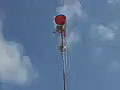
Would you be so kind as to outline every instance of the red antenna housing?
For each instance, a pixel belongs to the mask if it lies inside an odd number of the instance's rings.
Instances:
[[[63,25],[66,24],[66,16],[61,14],[59,16],[58,14],[55,18],[55,23],[59,25]]]

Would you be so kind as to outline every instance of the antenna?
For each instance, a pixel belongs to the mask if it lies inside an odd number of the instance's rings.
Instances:
[[[67,34],[66,36],[67,31],[66,24],[67,23],[66,16],[61,14],[57,16],[56,16],[55,20],[56,24],[56,31],[59,35],[60,33],[60,43],[61,41],[60,47],[60,51],[62,55],[63,67],[63,84],[64,90],[67,90],[67,77],[68,73],[70,66],[69,68],[70,64],[69,66],[70,63],[68,59],[68,55],[67,44],[66,40]],[[64,0],[63,1],[63,6],[64,4]]]

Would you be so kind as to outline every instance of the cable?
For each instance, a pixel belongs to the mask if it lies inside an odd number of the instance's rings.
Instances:
[[[68,55],[68,51],[64,51],[63,53],[62,51],[62,55],[63,65],[63,69],[66,74],[68,74],[70,70],[70,61]]]
[[[69,73],[70,69],[70,59],[68,54],[68,50],[66,51],[66,55],[67,67],[67,73]]]
[[[65,63],[66,59],[65,61],[65,56],[64,52],[62,52],[62,56],[63,64],[63,70],[65,74],[66,70],[66,65]]]

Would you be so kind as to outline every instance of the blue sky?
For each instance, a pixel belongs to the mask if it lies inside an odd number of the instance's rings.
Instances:
[[[64,7],[61,7],[59,0],[51,0],[53,1],[47,0],[0,0],[0,39],[0,67],[3,69],[0,69],[0,90],[63,90],[63,84],[62,63],[61,56],[59,50],[58,35],[51,34],[55,30],[53,21],[54,17],[59,12],[64,12],[70,17],[68,25],[68,33],[69,31],[68,39],[70,47],[69,48],[69,56],[71,63],[71,68],[68,77],[68,90],[119,90],[120,88],[120,54],[119,56],[120,50],[120,30],[119,32],[120,26],[120,0],[73,0],[75,1],[70,0],[66,0],[66,5],[65,10],[68,11],[63,11]],[[58,11],[56,13],[56,7]],[[74,1],[78,3],[77,5]]]

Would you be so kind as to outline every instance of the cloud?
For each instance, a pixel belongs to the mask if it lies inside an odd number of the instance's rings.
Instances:
[[[117,61],[113,61],[107,64],[109,65],[107,66],[108,68],[108,72],[120,72],[120,63]]]
[[[79,42],[80,40],[79,34],[78,36],[77,33],[71,32],[70,32],[68,37],[67,40],[68,47],[71,47],[73,44],[74,42],[74,44]]]
[[[19,44],[12,41],[6,41],[2,32],[3,24],[3,20],[1,19],[3,19],[0,15],[0,81],[3,83],[21,84],[28,84],[33,78],[34,77],[36,76],[34,75],[38,75],[34,72],[32,64],[29,57],[24,55],[23,54],[23,49],[22,45]]]
[[[61,7],[60,7],[57,9],[59,14],[60,13],[61,13],[66,15],[68,20],[69,20],[75,17],[75,16],[80,17],[82,16],[82,11],[81,7],[82,9],[81,4],[79,1],[80,0],[65,0],[65,5]]]
[[[111,4],[116,3],[120,3],[120,0],[108,0],[108,3]]]
[[[81,4],[79,0],[65,0],[65,4],[62,6],[58,8],[57,9],[57,13],[59,14],[63,14],[67,16],[67,24],[68,36],[67,40],[68,44],[68,47],[71,47],[72,45],[77,43],[78,41],[79,43],[80,38],[79,40],[79,35],[77,35],[77,31],[74,31],[79,29],[79,24],[78,24],[82,17],[83,17],[82,8]],[[77,24],[74,23],[78,22],[77,23]],[[62,4],[62,1],[61,2]]]
[[[107,41],[110,40],[114,40],[115,36],[115,32],[114,31],[111,27],[103,25],[94,25],[94,27],[93,25],[91,29],[92,33],[91,31],[91,37],[92,37],[97,40]]]

